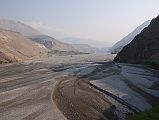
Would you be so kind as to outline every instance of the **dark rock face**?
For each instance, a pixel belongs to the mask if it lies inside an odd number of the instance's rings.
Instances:
[[[39,43],[45,46],[46,48],[51,49],[52,48],[55,41],[57,41],[57,40],[53,38],[46,35],[38,35],[34,36],[29,36],[28,38],[35,42]]]
[[[135,63],[143,63],[147,61],[154,61],[159,62],[159,15],[158,17],[152,20],[149,26],[142,30],[140,34],[139,34],[134,38],[132,42],[131,42],[123,48],[121,52],[120,51],[114,59],[115,62]]]
[[[35,42],[39,43],[45,46],[46,48],[51,49],[53,47],[54,41],[58,41],[57,40],[51,37],[44,35],[38,35],[34,36],[29,36],[28,38]]]

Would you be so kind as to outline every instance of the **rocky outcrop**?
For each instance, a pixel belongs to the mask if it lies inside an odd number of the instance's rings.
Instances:
[[[50,49],[52,49],[55,43],[56,44],[58,41],[57,40],[49,36],[45,35],[37,35],[35,36],[28,36],[27,38],[31,39],[33,41],[43,45],[47,48]]]
[[[144,63],[148,61],[158,62],[159,60],[159,15],[158,17],[152,20],[149,26],[145,28],[145,29],[141,31],[141,33],[136,36],[130,44],[126,45],[122,50],[122,51],[118,53],[116,57],[114,59],[115,62],[119,62],[134,63]]]

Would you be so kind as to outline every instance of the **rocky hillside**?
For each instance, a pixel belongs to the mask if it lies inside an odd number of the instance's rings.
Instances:
[[[25,38],[24,36],[19,33],[11,31],[5,30],[0,29],[0,63],[8,63],[12,62],[25,60],[35,58],[44,56],[47,51],[49,50],[43,46],[30,40]]]
[[[39,43],[43,45],[47,48],[52,50],[67,51],[76,51],[73,46],[72,46],[69,44],[63,43],[49,36],[45,35],[38,35],[34,36],[29,36],[28,38],[35,42]]]
[[[118,53],[114,60],[116,62],[136,63],[142,63],[149,62],[153,63],[159,62],[159,15],[158,17],[152,20],[149,26],[144,29],[141,33],[134,38],[132,42],[124,47],[121,52]]]
[[[66,51],[66,52],[69,51],[69,52],[72,51],[76,52],[77,53],[94,53],[98,51],[98,49],[92,47],[86,44],[69,44],[61,42],[49,36],[45,35],[38,35],[34,36],[30,36],[26,37],[28,38],[35,42],[39,43],[43,45],[47,48],[53,51],[50,53],[53,53],[59,51],[63,52]]]
[[[110,52],[113,54],[116,54],[121,51],[123,47],[131,42],[135,37],[137,35],[146,27],[150,24],[151,21],[149,20],[143,23],[143,24],[138,27],[133,31],[121,40],[114,45],[113,46],[109,51]]]
[[[31,27],[30,26],[18,21],[12,20],[1,19],[0,22],[0,29],[11,30],[11,31],[20,32],[22,35],[27,36],[40,35],[41,33],[37,30]]]

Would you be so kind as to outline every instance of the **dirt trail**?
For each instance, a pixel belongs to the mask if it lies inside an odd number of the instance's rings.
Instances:
[[[117,117],[114,111],[115,110],[115,106],[112,105],[110,101],[103,96],[102,93],[101,93],[89,85],[88,84],[86,80],[79,78],[71,76],[66,76],[68,77],[62,77],[58,78],[58,84],[57,84],[53,95],[53,99],[57,106],[69,120],[102,120],[113,119],[113,120],[117,119]]]

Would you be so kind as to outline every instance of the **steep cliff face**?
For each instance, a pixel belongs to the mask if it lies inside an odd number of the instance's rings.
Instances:
[[[149,26],[142,30],[140,34],[139,34],[134,38],[132,42],[131,42],[123,48],[121,52],[120,51],[114,59],[115,62],[119,62],[134,63],[143,63],[148,61],[159,62],[159,15],[158,17],[152,20]]]

